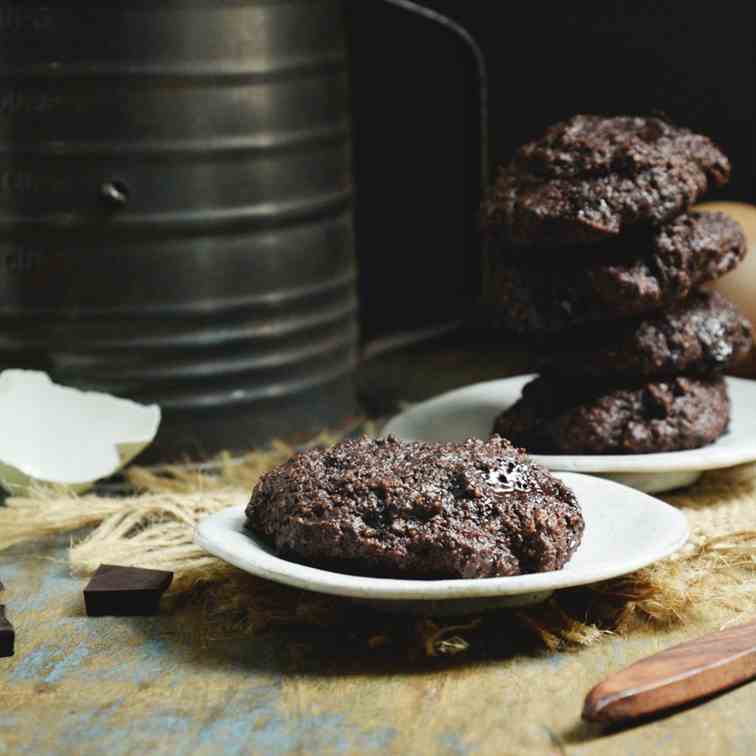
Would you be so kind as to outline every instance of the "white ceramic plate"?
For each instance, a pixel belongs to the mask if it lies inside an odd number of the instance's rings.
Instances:
[[[534,460],[555,471],[569,471],[600,475],[647,492],[659,492],[691,484],[706,470],[721,468],[756,460],[756,381],[727,377],[732,405],[730,431],[715,443],[700,449],[662,453],[631,455],[531,455]],[[522,387],[535,376],[526,375],[476,384],[449,392],[419,404],[392,419],[382,432],[405,440],[460,441],[470,437],[487,438],[490,434],[495,417],[519,398]]]
[[[500,578],[441,580],[408,580],[361,577],[313,568],[277,557],[265,543],[244,529],[244,507],[234,507],[206,518],[196,528],[195,542],[214,555],[254,575],[307,590],[359,599],[391,611],[404,610],[441,614],[463,613],[501,606],[521,606],[542,601],[557,589],[587,584],[628,573],[667,556],[685,543],[688,533],[686,518],[676,509],[656,499],[628,487],[594,477],[570,473],[558,474],[574,491],[582,507],[586,525],[583,541],[570,562],[561,571]]]

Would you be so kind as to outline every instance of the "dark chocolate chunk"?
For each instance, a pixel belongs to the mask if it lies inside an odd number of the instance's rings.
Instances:
[[[84,590],[85,605],[88,616],[151,616],[158,613],[161,596],[170,585],[173,578],[172,572],[132,567],[109,565],[101,565]]]
[[[8,620],[5,615],[5,606],[0,604],[0,658],[9,657],[14,656],[15,634],[13,626]]]

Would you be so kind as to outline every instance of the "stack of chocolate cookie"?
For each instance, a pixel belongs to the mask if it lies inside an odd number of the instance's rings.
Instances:
[[[704,213],[687,210],[710,189],[728,182],[730,168],[728,160],[710,140],[657,118],[578,116],[550,128],[541,139],[519,148],[511,164],[501,171],[484,211],[489,253],[489,298],[499,323],[508,330],[531,339],[542,347],[541,375],[525,387],[522,398],[497,418],[494,431],[535,453],[642,453],[696,448],[712,442],[726,431],[729,421],[729,401],[722,373],[746,355],[751,349],[751,326],[724,297],[700,287],[732,270],[746,254],[746,241],[739,224],[721,213]]]

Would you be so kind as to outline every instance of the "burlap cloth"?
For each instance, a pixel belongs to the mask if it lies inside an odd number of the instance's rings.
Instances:
[[[552,649],[592,645],[609,633],[627,635],[709,619],[722,624],[736,621],[756,610],[756,463],[706,474],[694,487],[661,497],[687,514],[692,534],[688,545],[673,557],[627,576],[584,588],[560,591],[547,604],[528,610],[503,610],[451,621],[384,615],[349,601],[291,589],[251,577],[209,555],[192,543],[193,526],[205,515],[246,502],[255,483],[262,474],[294,453],[293,448],[278,442],[269,451],[256,451],[236,459],[226,454],[199,469],[173,465],[149,470],[135,466],[127,470],[125,490],[106,496],[102,492],[79,496],[66,491],[40,490],[28,498],[11,497],[0,511],[0,549],[50,534],[77,532],[69,553],[72,573],[87,576],[103,562],[169,569],[176,573],[171,590],[177,602],[195,604],[205,616],[201,625],[209,637],[235,637],[266,632],[277,626],[316,626],[365,643],[376,651],[385,646],[404,649],[408,656],[490,653],[492,644],[538,643]],[[323,444],[335,440],[324,435],[313,442]]]

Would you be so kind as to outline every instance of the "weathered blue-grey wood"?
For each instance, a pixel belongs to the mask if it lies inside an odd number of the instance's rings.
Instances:
[[[459,656],[452,662],[419,660],[389,667],[367,646],[341,655],[337,665],[327,653],[329,636],[316,630],[271,633],[257,638],[209,637],[195,610],[176,606],[157,619],[86,618],[83,614],[80,580],[69,576],[65,560],[66,538],[0,552],[0,576],[7,587],[3,600],[17,629],[17,653],[14,659],[0,659],[0,754],[243,754],[298,753],[585,754],[752,754],[756,748],[752,714],[756,701],[756,686],[748,686],[672,718],[601,738],[578,722],[583,695],[599,678],[641,656],[706,629],[695,627],[661,637],[648,635],[625,640],[615,637],[580,653],[540,655],[467,664]]]

